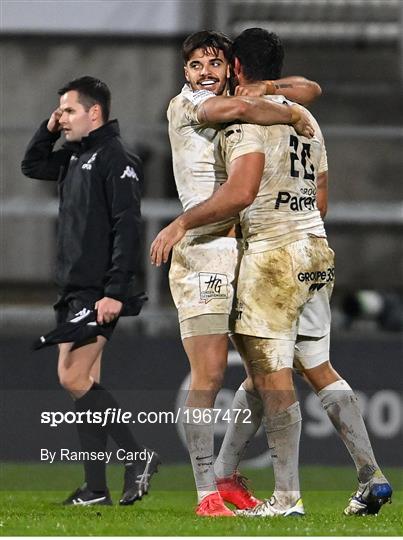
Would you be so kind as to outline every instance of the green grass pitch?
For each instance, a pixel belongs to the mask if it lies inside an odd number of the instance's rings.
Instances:
[[[356,487],[353,468],[339,467],[301,467],[301,483],[306,516],[301,518],[199,518],[194,515],[195,498],[191,468],[187,466],[162,466],[160,472],[153,479],[151,491],[144,499],[130,507],[119,507],[118,503],[111,507],[62,507],[59,502],[81,483],[82,473],[80,465],[0,464],[0,534],[6,536],[342,536],[399,536],[403,534],[403,469],[385,469],[394,488],[393,503],[384,506],[378,516],[346,517],[341,514],[351,492]],[[256,496],[268,497],[273,485],[272,470],[244,470],[251,480]],[[118,502],[122,479],[122,466],[114,465],[109,467],[108,479],[114,501]]]

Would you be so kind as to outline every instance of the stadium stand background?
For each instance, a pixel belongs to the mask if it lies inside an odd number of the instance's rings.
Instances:
[[[312,108],[326,136],[330,170],[330,202],[326,228],[337,257],[336,288],[333,303],[333,338],[335,363],[354,358],[354,366],[346,365],[355,385],[362,380],[373,395],[384,390],[393,393],[378,397],[373,436],[402,442],[399,367],[401,363],[403,318],[403,259],[402,240],[403,218],[403,2],[399,0],[191,0],[88,2],[4,0],[1,4],[0,46],[2,59],[1,82],[1,248],[0,282],[2,291],[0,332],[4,344],[0,381],[5,389],[36,389],[40,383],[49,388],[58,388],[51,350],[33,360],[28,349],[31,337],[53,327],[52,303],[56,294],[52,282],[57,206],[56,187],[51,183],[28,180],[20,173],[20,162],[26,145],[41,120],[47,117],[57,104],[57,89],[66,81],[87,73],[105,80],[111,87],[113,98],[113,117],[119,118],[124,137],[145,160],[144,204],[144,258],[138,284],[148,291],[150,299],[140,318],[121,323],[122,346],[117,338],[111,349],[127,370],[135,369],[127,357],[130,350],[144,350],[144,358],[136,358],[136,381],[149,381],[150,366],[146,354],[165,355],[171,366],[178,365],[168,384],[176,390],[188,371],[179,341],[176,315],[168,290],[167,269],[153,269],[148,262],[148,247],[156,232],[180,211],[173,181],[165,112],[170,98],[179,91],[184,80],[179,46],[187,34],[205,27],[223,30],[233,36],[246,27],[261,26],[280,33],[286,48],[285,74],[302,74],[321,83],[323,96]],[[104,377],[111,377],[117,389],[123,383],[107,362]],[[17,458],[25,459],[30,456],[29,437]],[[379,362],[391,359],[387,369],[377,376]],[[9,440],[10,455],[3,449],[8,460],[14,456],[13,438]],[[128,374],[122,389],[127,389],[131,379]],[[12,416],[6,427],[13,428]]]

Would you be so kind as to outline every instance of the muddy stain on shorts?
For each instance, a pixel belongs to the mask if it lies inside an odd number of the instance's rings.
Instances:
[[[333,253],[329,248],[325,238],[310,237],[279,248],[257,253],[245,254],[241,262],[238,284],[237,299],[238,318],[236,324],[236,332],[247,335],[285,339],[294,339],[296,335],[296,328],[299,316],[305,304],[321,287],[333,287],[334,271]]]

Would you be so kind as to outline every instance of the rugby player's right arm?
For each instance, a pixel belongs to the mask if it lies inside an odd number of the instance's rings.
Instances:
[[[150,249],[151,262],[157,266],[167,262],[170,253],[174,245],[181,240],[187,231],[194,228],[216,222],[236,215],[253,202],[258,192],[265,162],[265,155],[261,152],[251,152],[232,160],[228,173],[228,180],[221,185],[208,199],[189,209],[179,216],[165,228],[161,230],[152,243]]]
[[[215,96],[201,103],[198,108],[197,115],[199,122],[203,124],[212,124],[233,122],[238,121],[252,124],[265,125],[285,124],[292,125],[299,135],[305,136],[311,138],[315,132],[308,116],[297,106],[289,106],[285,104],[281,104],[262,98],[256,98],[244,96],[237,97],[229,96]]]

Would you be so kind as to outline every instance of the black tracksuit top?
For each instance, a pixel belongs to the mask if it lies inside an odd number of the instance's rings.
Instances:
[[[31,178],[58,181],[60,201],[57,238],[56,283],[61,293],[90,288],[104,290],[104,295],[122,301],[126,300],[137,264],[140,245],[140,183],[142,172],[139,158],[126,149],[121,140],[118,122],[113,120],[93,131],[79,143],[65,143],[60,150],[53,151],[53,146],[61,134],[49,132],[44,121],[28,145],[22,164],[22,173]]]

